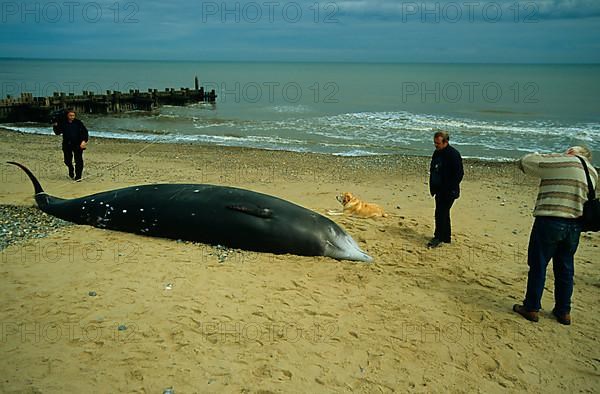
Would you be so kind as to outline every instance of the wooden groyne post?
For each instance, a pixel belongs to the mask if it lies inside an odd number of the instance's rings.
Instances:
[[[65,108],[72,108],[77,112],[89,114],[105,114],[120,113],[130,111],[151,111],[163,105],[170,105],[181,106],[200,102],[215,103],[217,96],[214,89],[209,92],[205,92],[204,88],[199,86],[198,77],[194,78],[194,89],[184,88],[177,90],[173,88],[166,88],[163,92],[156,89],[150,89],[146,92],[131,89],[127,94],[117,91],[106,90],[106,94],[98,94],[84,90],[80,96],[72,93],[55,92],[51,97],[35,97],[30,93],[21,93],[20,98],[13,98],[9,95],[4,99],[0,99],[0,122],[40,122],[47,123],[53,111]]]

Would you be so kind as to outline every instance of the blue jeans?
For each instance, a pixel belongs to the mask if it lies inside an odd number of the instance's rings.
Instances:
[[[541,307],[541,300],[545,282],[546,270],[549,261],[553,258],[553,268],[555,280],[555,310],[557,314],[569,313],[571,308],[571,298],[573,291],[574,261],[574,255],[578,247],[581,230],[581,225],[577,219],[570,219],[554,217],[536,217],[530,236],[528,251],[528,262],[529,268],[526,297],[523,304],[527,311],[538,311]]]

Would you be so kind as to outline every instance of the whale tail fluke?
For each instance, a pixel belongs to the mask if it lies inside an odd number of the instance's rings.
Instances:
[[[43,193],[44,191],[41,185],[37,179],[33,174],[28,168],[21,164],[16,162],[8,161],[7,163],[15,165],[21,168],[28,176],[32,182],[34,187],[35,193],[36,194]]]
[[[27,174],[31,181],[34,187],[35,193],[34,197],[37,204],[40,209],[45,212],[54,216],[62,218],[60,210],[56,210],[55,203],[62,201],[62,199],[48,195],[43,189],[41,185],[37,179],[33,174],[28,168],[21,164],[16,162],[8,161],[7,163],[15,165],[19,167]]]

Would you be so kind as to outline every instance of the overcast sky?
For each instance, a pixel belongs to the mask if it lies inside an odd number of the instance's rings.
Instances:
[[[290,1],[268,0],[246,1],[113,0],[107,1],[60,0],[56,1],[2,1],[0,13],[0,57],[50,58],[257,61],[432,62],[600,63],[600,0],[478,1],[474,0],[454,1],[346,0],[328,1],[302,0]]]

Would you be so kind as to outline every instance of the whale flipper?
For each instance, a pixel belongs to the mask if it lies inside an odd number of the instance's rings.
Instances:
[[[239,204],[234,205],[228,205],[226,208],[244,213],[261,218],[269,218],[273,215],[271,210],[267,208],[262,208],[257,206],[253,206],[246,204],[247,205]]]

